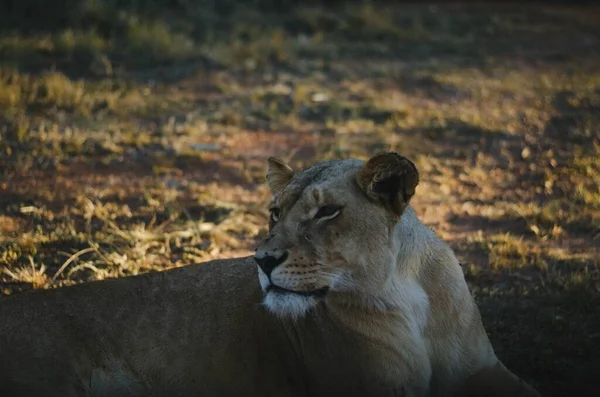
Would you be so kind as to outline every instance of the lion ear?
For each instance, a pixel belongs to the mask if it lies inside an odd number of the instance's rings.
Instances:
[[[276,157],[270,157],[268,160],[268,167],[266,176],[267,182],[271,191],[273,195],[279,195],[289,183],[293,176],[294,172],[292,168],[286,164],[280,159]]]
[[[418,172],[413,162],[402,156],[396,153],[391,152],[376,155],[369,160],[359,171],[356,178],[359,187],[372,199],[380,202],[391,210],[395,215],[400,216],[403,212],[414,194],[419,181]]]

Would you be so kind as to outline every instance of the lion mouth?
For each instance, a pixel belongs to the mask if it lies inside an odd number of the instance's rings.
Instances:
[[[318,289],[306,291],[300,291],[292,290],[272,284],[270,284],[266,289],[267,293],[271,292],[275,292],[285,294],[294,294],[304,296],[309,296],[314,297],[312,296],[320,297],[324,296],[327,292],[329,288],[327,286]]]

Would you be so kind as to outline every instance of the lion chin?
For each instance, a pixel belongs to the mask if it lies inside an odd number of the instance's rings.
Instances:
[[[280,317],[287,317],[295,319],[303,317],[312,309],[318,305],[319,301],[318,297],[307,295],[302,295],[291,292],[284,292],[273,290],[271,290],[266,293],[263,303],[268,310]]]
[[[258,268],[260,284],[264,294],[263,304],[269,311],[278,316],[296,319],[303,317],[312,309],[317,306],[320,300],[324,297],[328,290],[327,286],[313,291],[296,291],[278,286],[270,282],[269,278]]]

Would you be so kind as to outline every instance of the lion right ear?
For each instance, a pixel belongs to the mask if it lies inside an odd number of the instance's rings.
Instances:
[[[271,191],[273,195],[279,195],[289,183],[292,178],[294,174],[293,170],[290,166],[286,164],[280,159],[276,157],[269,157],[268,162],[268,167],[266,176],[267,182]]]
[[[379,202],[389,209],[397,216],[400,217],[414,194],[419,181],[418,172],[414,164],[406,158],[396,153],[391,152],[377,155],[371,158],[359,171],[357,175],[356,180],[361,189],[373,200]]]

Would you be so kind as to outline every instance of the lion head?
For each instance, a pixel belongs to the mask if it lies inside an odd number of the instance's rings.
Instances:
[[[394,229],[415,191],[418,181],[418,171],[411,161],[395,153],[383,153],[375,156],[366,162],[354,159],[338,159],[318,163],[297,173],[277,157],[268,159],[267,182],[273,195],[270,211],[269,234],[258,248],[255,257],[258,267],[260,285],[265,295],[264,302],[268,309],[280,316],[299,317],[333,294],[367,294],[383,287],[394,269],[397,242],[392,237]]]

